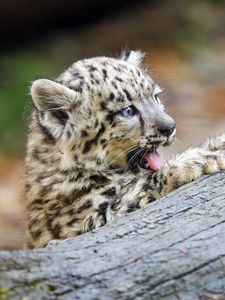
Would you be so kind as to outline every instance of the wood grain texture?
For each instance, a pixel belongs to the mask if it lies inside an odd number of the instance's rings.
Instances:
[[[31,251],[0,252],[0,299],[96,299],[154,299],[188,299],[192,300],[197,299],[206,300],[213,299],[220,300],[225,299],[225,174],[221,173],[211,176],[206,176],[195,182],[181,188],[145,208],[118,219],[114,222],[94,231],[43,249],[38,249]]]

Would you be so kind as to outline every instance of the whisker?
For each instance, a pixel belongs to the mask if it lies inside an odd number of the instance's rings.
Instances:
[[[179,138],[175,137],[174,142],[176,144],[180,146],[183,146],[184,144]]]
[[[125,150],[124,150],[119,154],[113,158],[113,160],[117,159],[126,154],[130,152],[128,151],[130,151],[136,148],[136,145],[134,148],[134,146],[129,148]],[[116,148],[113,152],[112,150],[112,153],[118,153],[118,151]]]
[[[140,165],[141,164],[144,158],[148,151],[148,150],[147,148],[144,152],[144,153],[140,161]]]
[[[130,165],[131,167],[131,165],[134,161],[139,155],[142,151],[142,149],[139,149],[131,158],[128,162],[127,170],[129,167]]]
[[[128,162],[128,164],[124,171],[124,174],[126,172],[132,163],[138,156],[143,150],[142,148],[138,150],[131,158]]]
[[[121,153],[115,157],[110,161],[110,164],[119,159],[120,158],[121,158],[129,153],[129,152],[138,148],[138,146],[133,146],[125,150]],[[116,152],[116,151],[117,150],[113,151]]]

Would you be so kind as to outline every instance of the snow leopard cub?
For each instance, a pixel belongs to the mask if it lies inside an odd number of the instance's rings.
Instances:
[[[72,237],[101,226],[117,217],[142,207],[182,185],[198,178],[203,174],[214,173],[225,169],[225,135],[209,141],[201,147],[188,150],[169,161],[164,163],[157,149],[161,146],[168,146],[173,140],[176,132],[174,120],[164,112],[164,108],[159,98],[160,88],[141,67],[142,53],[132,51],[123,54],[120,58],[99,57],[81,60],[75,63],[55,80],[40,79],[33,82],[31,91],[34,107],[31,117],[27,146],[26,167],[26,184],[27,210],[29,221],[27,233],[29,248],[46,246],[50,240]]]

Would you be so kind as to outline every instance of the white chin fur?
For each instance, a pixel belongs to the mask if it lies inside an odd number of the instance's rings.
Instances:
[[[176,135],[176,128],[175,128],[172,133],[166,140],[166,141],[161,145],[166,146],[170,145],[173,141]]]
[[[175,127],[171,135],[169,136],[168,141],[169,144],[173,141],[176,135],[176,129]]]

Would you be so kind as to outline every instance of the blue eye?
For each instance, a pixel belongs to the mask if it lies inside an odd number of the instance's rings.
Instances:
[[[127,118],[129,118],[135,115],[136,113],[136,108],[132,105],[130,106],[129,106],[121,110],[121,115]]]

